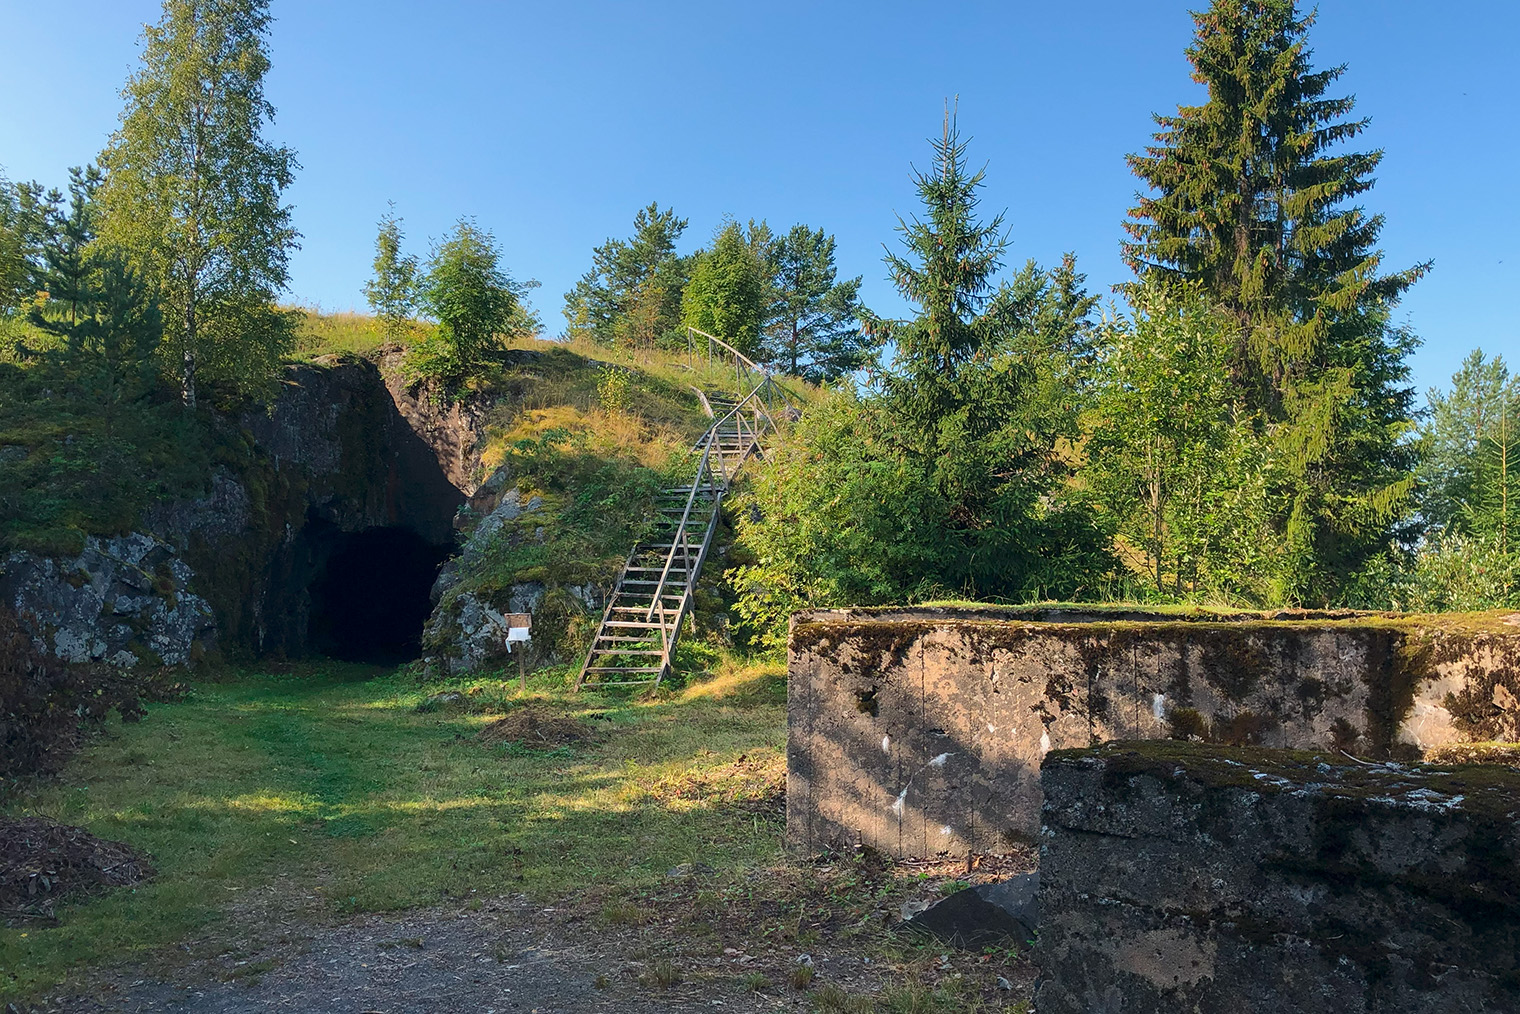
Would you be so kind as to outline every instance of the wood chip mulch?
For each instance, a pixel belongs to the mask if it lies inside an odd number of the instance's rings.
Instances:
[[[126,844],[98,838],[84,829],[37,817],[13,818],[0,816],[0,917],[8,921],[53,918],[56,903],[66,896],[137,884],[150,878],[155,871],[145,855]]]

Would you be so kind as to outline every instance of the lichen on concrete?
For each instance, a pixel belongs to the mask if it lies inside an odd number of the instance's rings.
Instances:
[[[1520,1006],[1520,774],[1506,767],[1358,762],[1338,754],[1247,749],[1158,741],[1054,752],[1045,759],[1039,944],[1043,978],[1037,1002],[1042,1014],[1111,1010],[1145,1014],[1289,1009],[1316,1014],[1383,1011],[1513,1010]]]
[[[794,617],[790,647],[792,800],[788,823],[794,840],[814,845],[857,840],[903,856],[996,849],[1000,843],[1037,833],[1039,807],[1038,766],[1046,751],[1113,740],[1173,738],[1242,747],[1343,750],[1374,759],[1411,759],[1449,742],[1520,737],[1520,630],[1494,613],[1453,619],[1380,613],[1322,612],[1146,614],[1127,609],[976,608],[956,607],[817,611]],[[947,753],[940,777],[925,777],[924,764]],[[863,692],[875,702],[869,714],[856,707]]]

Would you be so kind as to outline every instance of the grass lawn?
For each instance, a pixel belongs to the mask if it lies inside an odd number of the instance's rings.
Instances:
[[[784,767],[784,690],[777,671],[763,669],[650,701],[565,693],[562,671],[537,677],[525,696],[584,720],[601,734],[595,743],[537,751],[481,742],[480,729],[520,703],[514,683],[486,679],[423,684],[410,674],[333,663],[300,666],[286,672],[250,671],[226,682],[197,684],[183,701],[153,705],[140,725],[113,724],[73,762],[63,778],[37,786],[5,808],[13,815],[43,815],[150,852],[159,874],[140,887],[60,907],[58,924],[0,928],[0,997],[23,997],[47,990],[82,968],[148,957],[238,917],[238,898],[279,878],[309,892],[303,909],[327,917],[424,905],[471,893],[517,891],[548,897],[592,884],[636,893],[682,862],[704,862],[723,872],[776,862],[783,829],[771,803]],[[463,698],[431,708],[423,702],[441,691],[459,691]]]

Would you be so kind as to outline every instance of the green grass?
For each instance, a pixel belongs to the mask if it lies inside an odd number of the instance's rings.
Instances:
[[[775,672],[759,674],[721,698],[692,691],[651,701],[564,693],[560,672],[535,677],[528,696],[565,706],[607,732],[597,745],[538,754],[485,746],[474,735],[493,716],[446,710],[418,712],[418,704],[440,689],[481,689],[487,698],[514,704],[510,678],[423,685],[409,676],[332,663],[287,674],[248,673],[230,682],[198,684],[185,701],[153,705],[141,725],[113,725],[75,760],[61,780],[42,785],[7,808],[12,814],[42,814],[150,852],[159,875],[144,885],[61,907],[59,925],[0,929],[0,997],[26,997],[53,987],[83,967],[146,958],[229,921],[239,900],[273,889],[289,908],[320,918],[425,905],[471,893],[522,891],[547,897],[587,886],[634,890],[659,881],[670,867],[697,859],[728,872],[771,862],[781,853],[780,824],[705,797],[700,787],[744,753],[781,769],[785,719]]]
[[[291,355],[295,360],[308,361],[322,355],[338,353],[347,353],[364,356],[373,352],[389,341],[382,332],[377,319],[371,315],[354,312],[324,313],[318,309],[291,307],[299,316],[296,329],[296,343]]]

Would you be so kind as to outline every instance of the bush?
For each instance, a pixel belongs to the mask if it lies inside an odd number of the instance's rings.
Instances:
[[[77,748],[84,729],[103,720],[115,709],[125,721],[136,721],[143,715],[138,681],[106,666],[70,666],[38,650],[14,611],[0,607],[0,779],[12,780],[22,775],[56,773]]]

